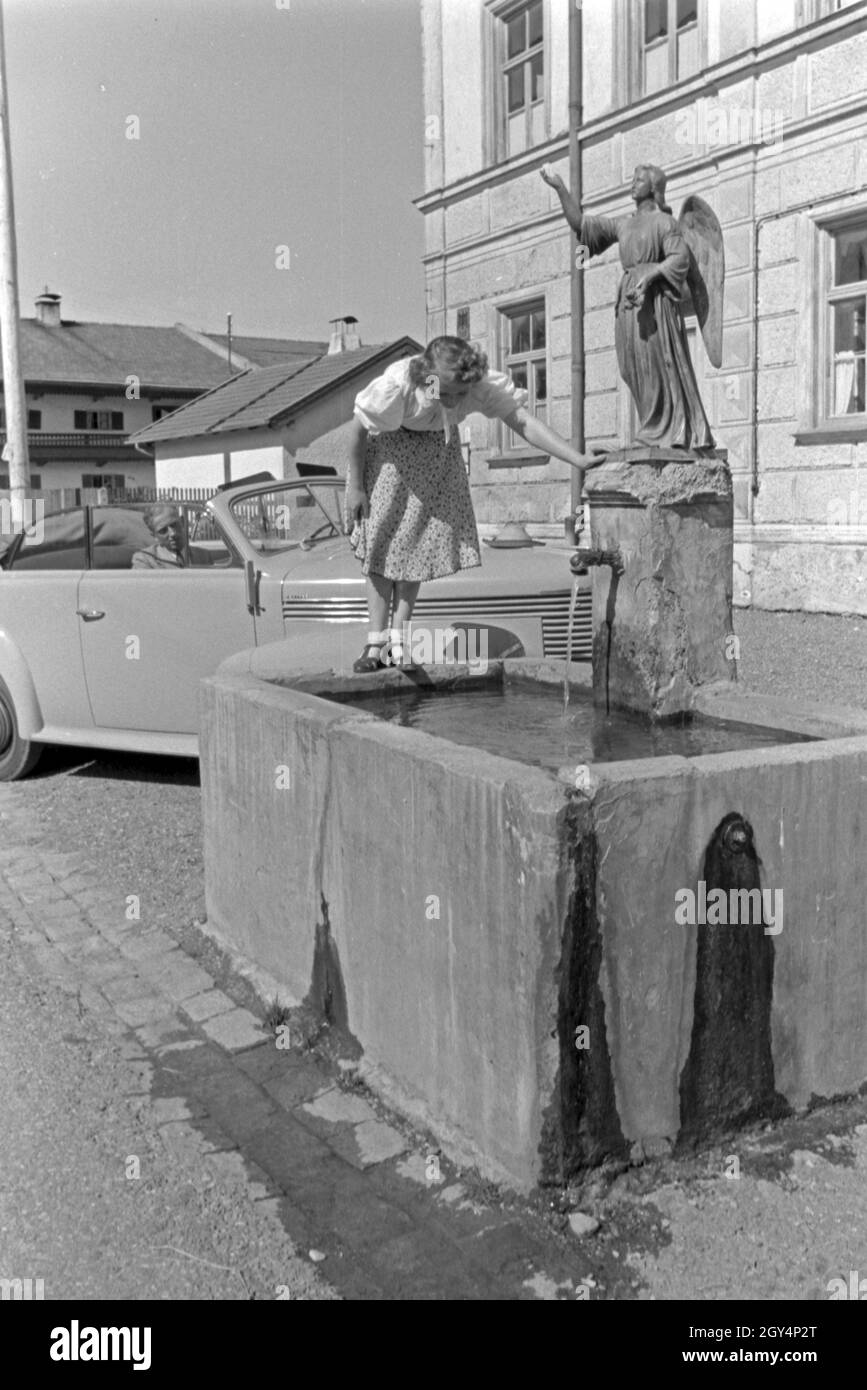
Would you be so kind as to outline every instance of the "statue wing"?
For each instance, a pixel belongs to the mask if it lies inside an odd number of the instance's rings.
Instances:
[[[710,206],[700,196],[692,195],[684,201],[677,221],[688,247],[690,262],[682,306],[684,314],[695,313],[701,330],[708,356],[714,367],[720,368],[722,360],[723,290],[725,269],[723,236],[720,223]]]

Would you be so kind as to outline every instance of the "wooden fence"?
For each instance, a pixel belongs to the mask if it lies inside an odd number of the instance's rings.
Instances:
[[[108,502],[148,503],[156,501],[179,502],[205,502],[215,495],[215,488],[127,488],[123,489],[69,487],[56,489],[36,490],[27,489],[25,497],[35,502],[44,502],[44,515],[83,505],[102,505]],[[0,501],[12,499],[10,491],[0,489]]]

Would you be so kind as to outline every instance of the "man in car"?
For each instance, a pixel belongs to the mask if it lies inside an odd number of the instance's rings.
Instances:
[[[185,567],[186,527],[182,513],[178,508],[164,503],[154,503],[145,510],[144,519],[155,540],[154,544],[133,554],[131,564],[132,569],[157,569]]]

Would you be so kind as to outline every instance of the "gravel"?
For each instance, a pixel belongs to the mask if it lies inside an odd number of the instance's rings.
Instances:
[[[738,677],[745,689],[761,693],[805,699],[827,705],[867,706],[867,617],[860,618],[804,613],[779,613],[752,610],[735,610],[734,630],[741,643]]]

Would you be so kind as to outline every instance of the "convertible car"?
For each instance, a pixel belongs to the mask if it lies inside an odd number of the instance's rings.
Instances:
[[[364,646],[367,623],[364,582],[345,533],[342,480],[325,478],[306,481],[237,483],[205,504],[177,503],[184,514],[183,567],[132,568],[132,555],[155,544],[140,506],[112,504],[81,507],[52,514],[20,535],[0,537],[0,781],[21,777],[33,768],[45,744],[65,744],[189,756],[197,754],[197,687],[236,651],[279,640],[291,642],[300,669],[348,668]],[[538,542],[520,550],[483,545],[483,567],[422,585],[412,627],[465,629],[468,648],[491,657],[514,655],[565,657],[572,587],[566,544]],[[590,658],[590,581],[579,578],[571,659]]]

